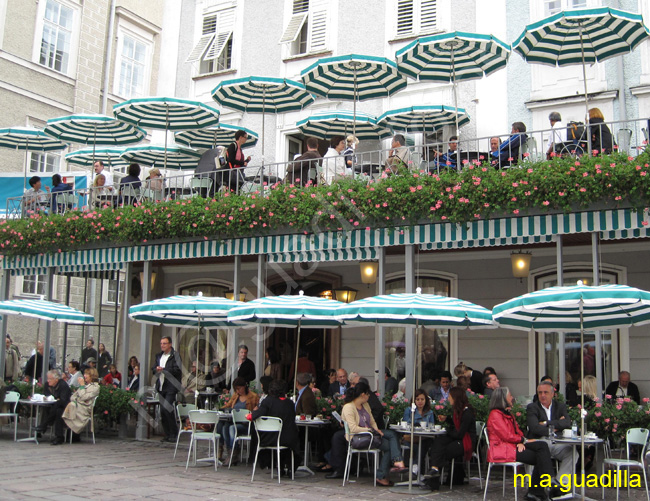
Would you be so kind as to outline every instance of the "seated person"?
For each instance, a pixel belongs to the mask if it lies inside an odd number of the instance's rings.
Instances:
[[[615,144],[613,137],[609,128],[604,122],[604,117],[602,111],[598,108],[591,108],[589,111],[589,132],[592,137],[592,142],[591,149],[599,154],[609,154],[613,151]]]
[[[527,140],[526,127],[522,122],[514,122],[512,125],[511,136],[500,145],[499,151],[491,153],[492,165],[496,167],[509,167],[517,163],[519,159],[520,147]]]
[[[79,378],[83,380],[83,376],[81,375],[79,362],[72,360],[68,365],[68,377],[67,382],[70,387],[76,387],[80,386]]]
[[[44,387],[44,394],[47,396],[53,396],[57,401],[53,404],[44,406],[42,415],[41,422],[36,428],[36,432],[43,433],[46,431],[48,426],[53,425],[54,429],[54,437],[51,442],[52,445],[59,445],[64,443],[64,428],[65,424],[62,415],[71,398],[71,390],[69,385],[61,379],[61,374],[57,369],[52,369],[47,372],[47,381]]]
[[[381,486],[386,487],[394,485],[388,478],[391,463],[401,471],[405,466],[401,456],[400,444],[396,434],[391,430],[380,430],[377,425],[368,402],[370,391],[369,385],[364,382],[360,382],[347,391],[341,417],[347,423],[350,434],[354,434],[362,432],[370,432],[381,435],[382,439],[380,449],[382,453],[380,462],[377,472],[377,483]],[[347,441],[351,440],[351,436],[346,436]]]
[[[306,141],[307,151],[295,159],[292,163],[287,166],[287,170],[285,178],[285,183],[305,186],[318,184],[318,171],[322,164],[322,158],[318,150],[318,140],[313,137],[309,137]]]
[[[139,363],[135,363],[137,364],[133,368],[133,375],[129,378],[128,383],[126,389],[128,391],[132,391],[136,392],[139,390],[140,376],[140,367]]]
[[[280,445],[287,447],[292,451],[294,456],[293,465],[294,471],[302,463],[299,445],[300,444],[298,430],[295,420],[295,410],[293,402],[286,397],[286,384],[282,379],[271,381],[269,385],[269,394],[252,413],[250,417],[252,421],[264,416],[275,417],[282,419],[282,426],[280,434]],[[260,445],[265,446],[272,446],[277,444],[277,436],[273,433],[260,433]],[[287,469],[290,475],[291,461],[291,453],[287,450],[283,450],[281,454],[281,469]]]
[[[397,134],[392,137],[391,147],[388,158],[385,163],[386,171],[388,173],[396,174],[400,167],[410,168],[412,163],[410,150],[406,145],[406,141],[404,135],[400,134]]]
[[[490,154],[492,154],[498,152],[500,147],[502,143],[501,139],[498,137],[491,137],[490,140]]]
[[[385,395],[389,396],[393,396],[398,390],[398,383],[395,378],[391,376],[391,373],[388,367],[385,367],[385,383],[384,381],[385,389]]]
[[[139,178],[141,171],[140,165],[136,163],[131,163],[128,168],[128,175],[121,179],[120,184],[120,194],[123,195],[125,187],[130,187],[138,192],[140,189],[142,184]],[[124,205],[132,205],[138,202],[137,197],[123,196],[120,202]]]
[[[114,200],[110,196],[112,193],[112,187],[105,185],[106,181],[104,174],[98,174],[95,178],[91,191],[91,199],[92,205],[96,208],[102,208],[112,206]]]
[[[452,418],[446,434],[436,437],[430,452],[431,463],[432,467],[430,472],[432,479],[430,486],[433,491],[440,488],[440,469],[450,460],[454,458],[462,458],[463,460],[455,465],[455,475],[458,474],[458,478],[463,479],[465,475],[462,470],[464,462],[469,461],[475,448],[477,440],[474,410],[469,404],[466,391],[455,386],[449,393],[448,400],[452,408]]]
[[[434,153],[437,157],[436,162],[436,167],[446,167],[452,169],[456,169],[457,167],[459,149],[458,148],[458,136],[451,136],[449,139],[449,148],[446,153],[442,153],[434,149]]]
[[[614,401],[618,398],[624,398],[628,397],[640,405],[641,401],[640,394],[638,387],[635,383],[631,382],[631,374],[627,371],[621,371],[619,374],[619,379],[610,383],[607,387],[605,393],[611,397],[612,401]]]
[[[109,371],[103,379],[103,384],[108,385],[112,385],[118,388],[122,379],[122,375],[118,372],[115,364],[109,364]]]
[[[539,486],[543,474],[547,478],[553,478],[553,467],[547,442],[531,439],[526,439],[511,412],[514,399],[507,387],[499,387],[494,391],[489,403],[489,415],[487,425],[487,432],[490,444],[487,455],[488,462],[510,462],[517,461],[534,466],[530,487],[527,493],[542,499],[548,499],[545,489]]]
[[[442,371],[440,378],[440,383],[439,387],[433,389],[429,396],[436,402],[443,402],[448,399],[449,393],[451,386],[452,377],[450,371]]]
[[[70,403],[65,408],[62,417],[66,424],[74,433],[73,440],[78,439],[81,432],[92,417],[94,399],[99,395],[100,390],[98,382],[98,373],[96,369],[86,369],[83,377],[79,377],[75,384],[79,387],[70,399]]]
[[[258,407],[259,399],[257,394],[248,388],[248,384],[241,376],[234,379],[232,386],[233,392],[231,399],[222,407],[225,409],[246,409],[251,412]],[[235,425],[229,422],[219,421],[217,428],[217,432],[224,438],[224,444],[222,460],[224,461],[230,459],[235,436]],[[238,433],[246,433],[247,427],[242,424],[238,424]],[[233,457],[233,462],[237,462],[239,458]]]
[[[212,387],[216,393],[221,393],[227,389],[226,378],[226,371],[222,369],[219,363],[215,361],[211,365],[211,371],[206,377],[205,383],[206,387]]]
[[[57,202],[57,193],[68,192],[72,192],[71,186],[62,182],[61,174],[54,174],[52,177],[52,185],[51,194],[52,200],[51,204],[52,210],[58,213],[63,213],[66,209],[71,207],[65,207],[64,205]]]
[[[413,422],[414,427],[420,427],[422,423],[426,423],[428,427],[435,425],[435,419],[429,398],[426,392],[422,389],[417,389],[411,402],[411,404],[415,403],[416,408],[413,414],[410,406],[404,410],[403,421],[406,421],[409,426]],[[423,450],[428,451],[432,444],[433,439],[429,438],[422,439],[422,443]],[[418,452],[419,440],[415,440],[415,448],[413,454],[414,459],[418,457]],[[402,437],[403,442],[410,444],[410,433],[406,433]]]
[[[310,387],[311,379],[311,374],[307,373],[298,373],[296,380],[296,393],[295,414],[300,415],[315,416],[317,413],[316,398]]]
[[[33,176],[28,180],[30,188],[26,190],[23,196],[23,205],[25,210],[34,212],[42,210],[46,210],[49,206],[50,200],[50,189],[47,185],[43,191],[41,179],[39,176]]]
[[[155,192],[163,192],[165,188],[165,180],[162,175],[158,168],[154,168],[149,171],[149,175],[145,181],[145,188],[151,190]]]
[[[205,378],[203,373],[197,370],[197,364],[194,360],[192,363],[190,372],[185,374],[182,381],[183,387],[183,394],[185,398],[185,401],[193,401],[195,397],[195,392],[204,390],[206,385],[205,382]]]

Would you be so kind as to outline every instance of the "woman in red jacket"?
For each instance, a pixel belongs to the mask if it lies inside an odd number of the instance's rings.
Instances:
[[[533,472],[527,498],[531,499],[536,498],[543,500],[549,499],[545,489],[540,486],[540,479],[549,482],[553,476],[553,469],[550,452],[546,442],[532,439],[526,439],[511,412],[513,398],[507,387],[501,387],[494,390],[489,405],[490,411],[487,424],[487,431],[489,439],[489,447],[487,455],[488,462],[510,462],[517,461],[534,466]]]

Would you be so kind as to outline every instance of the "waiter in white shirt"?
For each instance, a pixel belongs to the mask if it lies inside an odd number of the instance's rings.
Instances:
[[[104,187],[112,191],[114,185],[112,173],[105,168],[103,162],[99,160],[94,163],[95,179],[98,175],[102,174],[104,175],[105,181]]]

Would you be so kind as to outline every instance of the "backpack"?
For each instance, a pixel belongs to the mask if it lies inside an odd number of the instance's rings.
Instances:
[[[576,144],[580,141],[585,139],[585,127],[583,122],[570,121],[567,126],[567,140]]]

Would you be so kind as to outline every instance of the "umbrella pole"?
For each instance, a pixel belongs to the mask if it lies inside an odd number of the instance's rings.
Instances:
[[[583,77],[585,96],[585,125],[587,133],[587,137],[588,151],[587,149],[588,156],[591,156],[592,147],[591,134],[588,126],[589,122],[588,90],[587,89],[586,65],[584,48],[583,33],[583,27],[581,22],[579,25],[580,42],[582,63]]]
[[[263,87],[262,118],[262,165],[264,165],[265,147],[265,129],[264,131],[265,123],[265,102],[266,86]]]
[[[353,100],[353,135],[357,136],[356,135],[356,106],[357,86],[358,86],[357,79],[357,70],[355,65],[354,67],[354,79]]]
[[[409,493],[412,493],[412,470],[413,460],[414,438],[415,403],[415,397],[417,365],[417,359],[414,359],[413,368],[412,390],[411,415],[410,444],[411,442],[409,461],[409,470],[408,474],[409,480]],[[417,334],[420,329],[419,325],[419,321],[416,321],[416,327],[414,334],[416,337],[416,349],[417,347]],[[418,470],[418,477],[421,472]],[[416,350],[416,356],[417,354],[417,348]]]
[[[24,174],[24,179],[23,192],[27,191],[26,190],[27,181],[28,165],[28,164],[29,142],[27,142],[25,153]]]
[[[584,441],[585,437],[585,419],[582,413],[584,409],[584,385],[581,393],[581,407],[580,411],[581,433],[581,479],[583,480],[581,483],[581,498],[585,500],[585,445]],[[584,348],[584,337],[583,314],[583,302],[581,299],[579,308],[580,320],[580,345],[581,353],[580,351],[581,365],[581,382],[584,382],[584,357],[582,352]]]
[[[169,105],[166,105],[166,113],[165,134],[164,155],[164,167],[166,173],[167,161],[167,135],[169,124]],[[198,366],[197,369],[198,371]]]
[[[301,322],[299,319],[296,347],[295,365],[294,372],[294,398],[295,396],[295,391],[297,388],[297,380],[298,366],[299,350],[301,330]],[[294,402],[295,404],[295,399]]]
[[[455,70],[454,49],[455,42],[452,43],[451,50],[451,56],[452,76],[452,80],[454,100],[454,105],[456,114],[455,116],[456,132],[456,136],[459,137],[459,128],[458,109],[457,90]],[[457,162],[457,167],[459,166]]]
[[[196,373],[194,376],[194,383],[195,389],[194,393],[195,397],[195,405],[198,409],[198,382],[199,360],[199,347],[201,328],[201,317],[199,314],[198,319],[198,325],[196,345]],[[190,370],[190,376],[191,374],[191,368]]]
[[[32,382],[32,397],[34,396],[35,390],[37,366],[38,350],[38,346],[40,334],[41,319],[39,317],[38,321],[37,334],[37,340],[35,349],[34,362]],[[43,358],[45,355],[43,353]],[[43,361],[44,363],[44,358]]]

